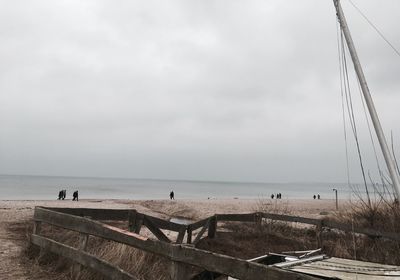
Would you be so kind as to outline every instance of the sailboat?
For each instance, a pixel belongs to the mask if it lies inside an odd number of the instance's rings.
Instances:
[[[400,183],[399,176],[397,172],[395,162],[393,157],[389,150],[387,142],[381,125],[378,116],[363,70],[359,59],[356,50],[345,16],[343,10],[341,6],[340,0],[333,0],[341,30],[345,38],[348,48],[350,54],[352,59],[355,70],[361,89],[364,98],[379,142],[392,183],[395,194],[396,200],[399,201],[400,195]]]

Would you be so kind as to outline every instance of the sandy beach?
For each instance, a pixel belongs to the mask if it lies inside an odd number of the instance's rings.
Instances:
[[[21,259],[20,254],[26,244],[27,237],[30,233],[25,230],[27,223],[31,223],[35,206],[62,207],[101,208],[120,209],[135,209],[140,212],[164,218],[179,217],[195,220],[207,217],[216,213],[248,213],[261,210],[268,211],[268,210],[289,213],[293,215],[316,218],[325,216],[334,211],[335,207],[335,200],[274,200],[266,199],[262,200],[256,199],[232,199],[178,200],[140,200],[136,201],[130,200],[81,200],[77,202],[69,200],[41,201],[32,200],[14,201],[0,201],[0,275],[6,279],[29,279],[29,268]]]

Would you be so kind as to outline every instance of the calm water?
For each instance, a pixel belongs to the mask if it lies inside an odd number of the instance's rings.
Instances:
[[[73,190],[79,190],[79,199],[163,199],[168,198],[170,190],[174,190],[176,199],[183,198],[249,198],[268,197],[273,193],[282,193],[282,198],[311,198],[315,194],[320,194],[322,198],[334,198],[332,187],[338,188],[340,198],[349,198],[349,192],[348,187],[344,184],[320,183],[262,183],[187,181],[139,179],[103,178],[63,177],[37,176],[7,175],[0,175],[0,200],[52,200],[58,198],[58,191],[62,189],[67,189],[67,199],[71,199]]]

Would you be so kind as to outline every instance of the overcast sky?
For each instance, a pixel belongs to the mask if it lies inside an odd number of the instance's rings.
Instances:
[[[25,174],[211,180],[284,182],[291,181],[306,181],[343,182],[347,180],[339,79],[335,10],[331,0],[203,1],[12,1],[0,0],[0,174]],[[400,103],[400,59],[353,8],[347,0],[343,0],[343,5],[380,118],[388,137],[393,129],[397,149],[400,153],[399,107]],[[394,46],[400,47],[399,15],[400,0],[353,0],[381,30]],[[366,169],[376,172],[373,156],[358,91],[353,90]],[[354,145],[350,147],[352,181],[360,179]]]

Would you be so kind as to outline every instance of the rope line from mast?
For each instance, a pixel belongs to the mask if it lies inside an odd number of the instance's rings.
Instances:
[[[353,134],[355,141],[357,149],[358,157],[366,193],[368,202],[368,206],[371,206],[370,194],[369,193],[366,176],[361,151],[357,130],[356,117],[355,119],[353,104],[348,71],[346,54],[346,50],[344,42],[344,35],[342,30],[340,28],[340,35],[338,39],[340,43],[339,54],[339,64],[341,68],[341,82],[343,85],[344,93],[348,115]]]
[[[348,0],[350,3],[358,12],[369,24],[379,35],[392,49],[397,55],[398,56],[400,57],[400,52],[385,36],[377,27],[377,26],[373,24],[371,20],[362,12],[360,8],[359,8],[354,4],[352,0]]]

